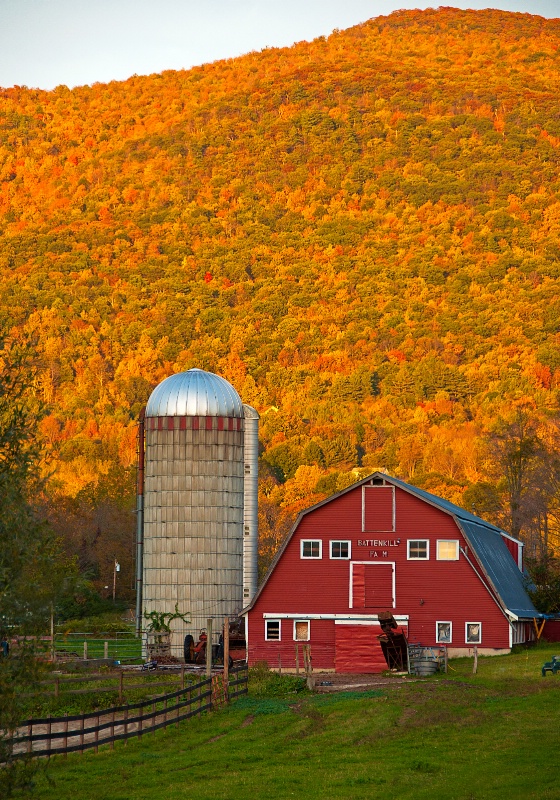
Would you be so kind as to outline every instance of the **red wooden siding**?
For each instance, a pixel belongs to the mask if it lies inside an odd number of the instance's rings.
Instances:
[[[465,622],[482,622],[482,648],[509,649],[509,624],[501,610],[463,555],[456,561],[437,561],[437,539],[458,540],[463,549],[467,544],[452,516],[399,488],[395,488],[396,527],[393,533],[363,533],[362,486],[358,487],[304,515],[269,579],[248,615],[250,661],[265,659],[274,667],[280,655],[284,668],[294,668],[293,620],[282,620],[282,642],[264,642],[264,614],[291,614],[303,619],[308,615],[369,615],[391,608],[394,614],[409,616],[409,641],[436,646],[436,621],[453,621],[451,647],[466,647]],[[311,620],[311,645],[314,667],[335,667],[335,627],[334,620]],[[407,560],[407,539],[427,539],[430,544],[430,560]],[[322,559],[300,559],[302,539],[322,540]],[[351,560],[330,558],[330,540],[351,540]],[[395,607],[388,584],[391,561],[395,564]],[[371,572],[358,569],[351,584],[350,572],[359,566],[355,562],[374,562]],[[382,596],[379,575],[387,578]],[[381,489],[371,487],[372,496]]]
[[[380,673],[385,670],[387,666],[379,641],[377,637],[381,630],[379,625],[345,624],[336,624],[335,629],[335,668],[337,672],[356,673]]]
[[[388,610],[393,608],[393,564],[376,564],[352,563],[352,607],[380,611]]]
[[[247,623],[248,647],[247,656],[251,665],[258,661],[266,661],[271,668],[295,669],[296,663],[295,655],[296,643],[293,635],[294,619],[281,619],[281,641],[264,641],[264,621],[262,617],[258,618],[250,614]],[[299,642],[299,668],[303,672],[302,644],[310,644],[314,670],[333,668],[335,657],[334,622],[330,620],[310,619],[310,638],[308,642]]]
[[[547,620],[544,626],[543,635],[545,639],[551,642],[560,642],[560,620]]]
[[[502,537],[502,538],[513,558],[516,563],[520,569],[523,569],[522,556],[523,551],[523,547],[517,542],[507,537]]]
[[[363,518],[362,532],[394,532],[394,487],[376,486],[374,487],[362,486]]]

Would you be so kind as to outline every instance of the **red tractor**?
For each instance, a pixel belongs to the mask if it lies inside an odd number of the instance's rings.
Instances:
[[[243,618],[230,621],[229,630],[230,651],[229,660],[229,667],[233,666],[234,658],[238,660],[245,660],[246,656],[245,625]],[[189,634],[184,637],[184,657],[185,663],[202,665],[206,663],[206,654],[208,637],[205,629],[200,631],[198,642],[195,643],[193,636]],[[223,634],[220,634],[219,643],[213,645],[212,660],[212,665],[223,665],[224,653]]]

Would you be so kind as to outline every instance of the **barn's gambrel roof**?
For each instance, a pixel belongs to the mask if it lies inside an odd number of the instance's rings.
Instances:
[[[304,516],[349,492],[374,481],[382,481],[386,484],[395,486],[413,495],[452,516],[463,534],[471,552],[464,552],[465,557],[469,559],[476,572],[480,571],[479,577],[489,588],[503,610],[512,619],[526,619],[541,618],[545,616],[536,610],[526,591],[524,576],[515,563],[502,537],[513,538],[503,530],[450,502],[381,472],[376,472],[371,475],[299,513],[292,529],[274,558],[262,583],[250,604],[242,612],[248,612],[254,605]]]

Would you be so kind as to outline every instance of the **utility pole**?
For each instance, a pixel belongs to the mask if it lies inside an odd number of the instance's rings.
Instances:
[[[115,603],[116,595],[116,583],[117,573],[120,572],[120,566],[119,562],[115,559],[114,561],[113,580],[113,588],[112,595],[113,603]]]

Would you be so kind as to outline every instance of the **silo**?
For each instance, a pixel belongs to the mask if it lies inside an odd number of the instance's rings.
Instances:
[[[182,653],[183,636],[189,632],[196,640],[208,617],[216,618],[216,626],[221,626],[224,616],[238,615],[243,605],[244,444],[244,408],[238,393],[225,379],[197,368],[168,377],[154,390],[147,404],[145,418],[145,457],[142,608],[146,611],[173,612],[177,603],[179,610],[190,615],[190,624],[174,623],[174,655]]]
[[[244,449],[244,531],[243,554],[243,605],[248,605],[257,591],[258,577],[258,435],[259,413],[253,408],[245,404],[243,406],[245,418]]]

